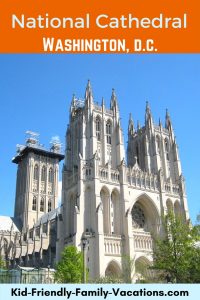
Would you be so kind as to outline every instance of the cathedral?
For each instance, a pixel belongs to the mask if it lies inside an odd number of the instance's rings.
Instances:
[[[94,101],[90,80],[88,81],[84,99],[80,99],[73,96],[69,112],[69,124],[66,130],[66,139],[65,156],[61,152],[61,147],[59,141],[53,141],[49,151],[40,145],[38,135],[30,132],[25,144],[18,147],[16,155],[12,161],[18,166],[14,217],[0,216],[0,255],[5,258],[8,268],[14,268],[18,266],[41,267],[54,267],[56,262],[60,260],[63,249],[69,245],[75,245],[79,250],[84,249],[85,263],[90,278],[94,279],[101,276],[120,275],[123,268],[122,260],[125,255],[129,256],[135,263],[133,280],[137,279],[136,269],[138,264],[152,265],[152,257],[153,235],[162,235],[163,231],[161,219],[163,214],[172,209],[176,215],[182,215],[187,221],[189,217],[185,187],[177,145],[169,113],[166,111],[165,126],[159,121],[158,126],[154,123],[150,107],[146,102],[145,125],[135,127],[131,114],[129,119],[128,132],[128,141],[126,155],[117,97],[113,89],[109,108],[106,107],[103,98],[101,106]],[[64,160],[62,168],[62,204],[58,206],[59,163]]]

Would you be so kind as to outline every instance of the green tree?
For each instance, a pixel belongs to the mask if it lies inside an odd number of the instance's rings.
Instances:
[[[122,272],[121,276],[122,278],[122,282],[127,283],[132,283],[132,276],[134,268],[134,259],[133,259],[129,256],[128,255],[124,255],[122,258]]]
[[[192,254],[191,258],[190,271],[189,270],[190,274],[191,283],[200,283],[200,215],[197,216],[197,221],[195,225],[192,230],[192,233],[194,237],[194,242],[195,250]]]
[[[56,267],[55,278],[56,282],[61,283],[81,283],[83,275],[83,256],[81,252],[79,252],[75,246],[67,246],[69,247],[65,247],[62,256],[61,260],[57,263]]]
[[[160,283],[162,282],[160,276],[159,272],[153,270],[151,266],[140,261],[137,261],[135,265],[135,271],[139,276],[137,280],[137,283]]]
[[[153,269],[159,270],[159,273],[163,280],[167,280],[171,282],[178,283],[191,283],[200,282],[200,249],[196,245],[199,238],[198,231],[197,229],[191,227],[184,219],[180,217],[176,217],[171,211],[164,219],[163,224],[164,232],[164,236],[162,239],[158,238],[155,238],[154,243],[154,264]]]
[[[4,259],[0,256],[0,269],[6,269],[6,263]]]

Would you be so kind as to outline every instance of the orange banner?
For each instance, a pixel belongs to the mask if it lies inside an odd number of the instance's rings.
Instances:
[[[200,4],[199,0],[111,0],[104,1],[90,0],[76,0],[72,1],[60,0],[53,1],[41,0],[1,0],[0,5],[0,53],[200,53]]]

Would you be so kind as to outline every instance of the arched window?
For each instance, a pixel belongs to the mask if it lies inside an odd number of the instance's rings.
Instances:
[[[52,208],[52,203],[50,199],[48,201],[48,212],[50,212]]]
[[[44,166],[42,167],[41,176],[41,181],[46,181],[46,167]]]
[[[34,180],[38,180],[38,169],[39,171],[37,163],[34,167],[34,177],[33,175],[34,179]]]
[[[169,162],[169,144],[167,138],[165,140],[165,148],[166,154],[166,158]]]
[[[111,126],[112,128],[111,123],[109,120],[106,124],[106,131],[107,143],[110,144],[111,144],[111,133],[112,129]]]
[[[42,197],[40,201],[40,211],[43,212],[44,212],[44,198]]]
[[[140,161],[139,150],[139,146],[137,142],[136,147],[136,153],[137,161],[138,165],[140,165]]]
[[[51,167],[49,170],[49,174],[48,179],[49,183],[53,183],[53,170]]]
[[[33,197],[32,206],[32,210],[35,211],[36,211],[37,207],[37,200],[36,196]]]
[[[99,117],[97,117],[96,120],[96,136],[98,141],[102,140],[101,139],[101,121]]]

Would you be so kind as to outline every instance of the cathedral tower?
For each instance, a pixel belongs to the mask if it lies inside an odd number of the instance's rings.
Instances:
[[[14,217],[19,220],[23,229],[32,228],[33,226],[42,215],[54,209],[58,206],[58,181],[59,161],[65,157],[60,152],[60,145],[58,142],[54,141],[50,150],[46,150],[43,146],[39,144],[38,138],[38,134],[31,132],[27,132],[28,136],[25,146],[18,146],[17,154],[12,161],[18,165],[17,176],[16,191],[15,206]]]
[[[62,222],[60,222],[57,247],[57,260],[59,260],[61,252],[65,246],[72,244],[79,248],[86,249],[86,265],[89,272],[89,277],[93,279],[101,276],[120,275],[123,271],[124,266],[123,257],[128,256],[135,261],[134,280],[137,280],[137,267],[140,263],[150,264],[152,260],[152,233],[162,235],[162,215],[167,213],[168,209],[173,209],[176,214],[181,214],[188,220],[187,201],[178,150],[168,110],[166,114],[165,129],[161,123],[155,126],[149,104],[146,105],[144,126],[135,128],[131,114],[129,120],[128,135],[127,164],[125,157],[123,134],[120,121],[120,112],[116,92],[112,90],[109,109],[102,98],[101,106],[94,101],[91,83],[87,83],[84,99],[78,99],[73,95],[70,108],[69,123],[66,133],[66,154],[63,168],[62,189]]]
[[[178,183],[182,174],[177,144],[175,138],[173,129],[170,117],[168,111],[166,111],[165,123],[165,127],[163,127],[161,121],[159,121],[159,126],[155,125],[153,121],[153,117],[148,102],[146,103],[145,120],[145,126],[140,129],[140,125],[135,131],[134,129],[132,117],[131,116],[129,122],[128,135],[128,139],[127,158],[129,166],[133,166],[137,162],[142,171],[149,172],[156,174],[162,169],[165,179],[169,179],[174,183]]]
[[[87,83],[84,101],[73,96],[70,109],[69,125],[66,134],[66,152],[65,163],[63,169],[63,182],[62,186],[63,190],[62,198],[63,210],[63,220],[64,224],[59,244],[61,248],[70,243],[74,243],[77,247],[81,247],[81,241],[84,236],[90,236],[89,259],[88,267],[90,270],[90,275],[94,277],[101,273],[102,263],[103,257],[101,249],[103,246],[103,235],[104,231],[109,234],[116,232],[122,234],[121,222],[117,217],[120,209],[119,196],[119,192],[115,191],[112,195],[113,199],[111,202],[111,195],[108,195],[106,187],[111,179],[115,184],[119,182],[119,171],[118,169],[125,158],[123,134],[120,122],[119,108],[116,93],[112,90],[109,109],[105,108],[105,103],[103,98],[101,106],[94,102],[92,89],[90,81]],[[102,215],[103,206],[107,206],[107,210],[112,212],[112,217],[106,215]],[[117,205],[116,207],[110,203],[116,199]],[[59,254],[61,249],[56,252]],[[109,197],[109,201],[105,200]]]

